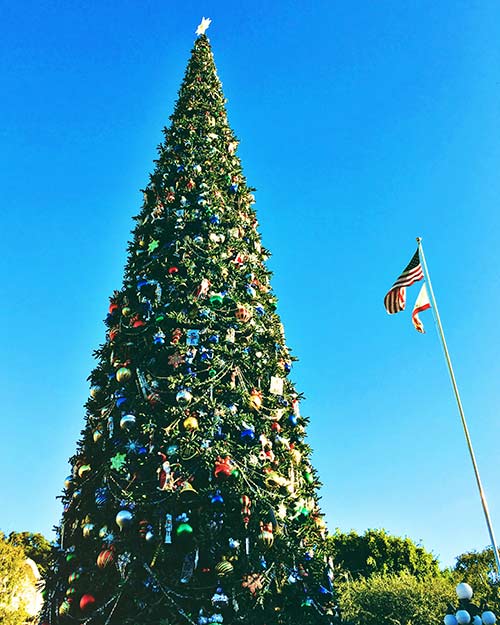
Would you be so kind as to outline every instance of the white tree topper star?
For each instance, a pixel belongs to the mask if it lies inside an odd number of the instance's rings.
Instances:
[[[210,25],[212,19],[203,17],[201,22],[198,26],[195,32],[198,36],[201,35],[205,34],[206,31]]]

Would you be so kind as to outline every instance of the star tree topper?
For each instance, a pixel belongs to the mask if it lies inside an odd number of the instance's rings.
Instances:
[[[195,32],[198,36],[201,35],[205,34],[205,33],[209,26],[211,22],[211,20],[212,19],[203,17],[201,22],[198,26]]]

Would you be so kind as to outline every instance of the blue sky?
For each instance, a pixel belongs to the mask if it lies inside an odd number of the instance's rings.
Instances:
[[[93,351],[103,340],[108,297],[121,283],[127,241],[165,124],[169,119],[201,15],[212,17],[210,37],[249,184],[257,187],[257,207],[264,244],[274,253],[270,262],[288,342],[300,360],[294,370],[294,380],[307,397],[303,412],[311,416],[310,441],[322,480],[323,507],[331,529],[356,530],[379,527],[421,542],[447,565],[463,550],[483,548],[489,541],[440,346],[429,312],[422,315],[429,333],[420,337],[412,327],[409,313],[388,317],[382,305],[383,296],[413,254],[416,236],[422,236],[495,526],[500,535],[500,494],[498,486],[500,297],[500,272],[497,260],[500,188],[500,6],[493,0],[346,2],[169,2],[157,0],[65,2],[32,0],[19,3],[2,2],[3,32],[0,44],[0,138],[0,161],[3,250],[0,319],[2,354],[0,363],[2,450],[0,457],[0,529],[49,532],[61,514],[57,501],[83,421]],[[410,303],[417,294],[415,287],[408,292]]]

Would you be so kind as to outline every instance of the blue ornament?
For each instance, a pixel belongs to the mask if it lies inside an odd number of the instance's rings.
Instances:
[[[211,224],[216,225],[220,224],[220,219],[218,215],[215,214],[210,216],[209,220]]]
[[[155,334],[153,338],[153,343],[157,345],[164,345],[165,343],[165,336],[163,332],[159,332]]]
[[[230,193],[236,193],[238,190],[238,184],[235,183],[230,185],[229,190]]]
[[[105,487],[101,487],[96,489],[95,494],[95,500],[96,504],[100,509],[104,506],[107,501],[108,497],[108,492],[106,488]]]
[[[291,425],[295,427],[298,423],[298,419],[296,415],[295,414],[291,414],[288,416],[288,420]]]
[[[265,310],[263,306],[261,304],[257,304],[255,308],[256,313],[260,316],[262,316],[265,314]]]
[[[211,498],[211,504],[215,504],[213,505],[219,504],[223,504],[224,502],[223,498],[219,490],[217,490],[213,496]]]
[[[292,368],[292,367],[291,363],[285,362],[284,367],[284,369],[286,373],[290,373]]]
[[[214,344],[218,344],[219,342],[219,336],[217,335],[211,335],[208,340],[212,343]]]
[[[240,432],[240,437],[242,441],[248,443],[252,442],[255,438],[255,431],[253,428],[249,427],[244,429]]]

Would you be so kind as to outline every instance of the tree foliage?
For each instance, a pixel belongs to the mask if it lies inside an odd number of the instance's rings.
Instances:
[[[455,600],[454,581],[443,576],[417,577],[403,570],[398,574],[388,574],[376,573],[367,578],[363,577],[353,581],[344,582],[339,589],[339,601],[344,623],[348,625],[437,625],[441,623],[448,604]]]
[[[9,543],[1,533],[0,535],[0,623],[3,625],[22,625],[26,620],[27,616],[22,599],[22,590],[26,580],[25,557],[23,548]]]
[[[330,554],[337,569],[354,579],[367,578],[375,574],[385,575],[406,572],[420,578],[439,575],[439,568],[436,558],[422,547],[418,546],[410,538],[403,538],[391,535],[382,529],[369,529],[362,536],[353,531],[346,533],[337,532],[328,538]]]
[[[48,570],[52,548],[48,540],[41,533],[21,532],[11,532],[8,537],[7,542],[12,545],[20,547],[24,550],[26,557],[31,558],[36,564],[43,578]]]
[[[491,548],[487,548],[481,551],[472,551],[463,553],[457,557],[455,566],[450,573],[456,583],[464,581],[471,585],[474,591],[474,601],[477,603],[484,601],[488,603],[489,607],[500,614],[500,607],[499,594],[500,584],[496,574],[495,562],[493,552]]]

